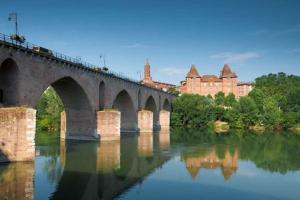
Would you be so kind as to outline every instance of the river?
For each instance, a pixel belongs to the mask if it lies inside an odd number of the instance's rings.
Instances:
[[[7,164],[0,164],[0,199],[73,199],[154,199],[260,199],[300,199],[300,135],[288,132],[274,133],[252,133],[234,132],[226,134],[217,135],[204,130],[174,130],[170,133],[164,132],[151,134],[145,133],[129,136],[124,135],[120,141],[105,142],[71,141],[64,141],[59,139],[57,134],[37,133],[36,142],[36,157],[34,162],[23,162]]]

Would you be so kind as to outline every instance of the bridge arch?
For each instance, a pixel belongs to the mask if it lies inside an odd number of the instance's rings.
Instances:
[[[113,102],[113,109],[116,109],[120,111],[121,113],[121,131],[126,132],[136,131],[137,129],[137,112],[134,105],[133,101],[129,94],[126,90],[121,90],[123,91],[119,92]]]
[[[158,124],[159,117],[158,108],[156,103],[152,95],[150,95],[146,101],[144,108],[146,110],[152,111],[153,113],[153,128],[156,128],[157,122]]]
[[[141,97],[141,92],[139,88],[138,93],[138,110],[142,109],[141,108],[141,100],[142,102]]]
[[[162,106],[163,110],[170,111],[171,111],[171,105],[168,99],[167,98],[164,100],[163,107]]]
[[[99,110],[103,110],[105,106],[106,90],[106,85],[104,81],[101,81],[99,85]]]
[[[96,128],[95,125],[95,114],[92,108],[88,97],[86,93],[79,83],[71,77],[67,76],[58,79],[51,83],[48,87],[52,86],[55,91],[58,95],[62,101],[65,110],[66,116],[66,137],[89,136],[94,136]]]
[[[0,68],[0,105],[7,106],[14,106],[18,104],[19,90],[19,69],[16,63],[13,59],[9,58],[8,58],[1,63]]]

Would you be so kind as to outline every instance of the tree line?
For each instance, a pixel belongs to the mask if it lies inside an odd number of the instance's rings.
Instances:
[[[284,73],[279,73],[277,74],[271,74],[262,76],[255,79],[254,88],[247,96],[241,97],[237,100],[232,93],[226,96],[221,92],[217,93],[214,97],[210,96],[203,96],[191,94],[184,94],[177,98],[173,103],[173,111],[171,117],[171,125],[179,127],[208,127],[214,123],[217,120],[228,122],[231,128],[240,129],[248,129],[255,126],[270,129],[278,129],[299,128],[300,120],[300,77],[295,75],[287,75]]]

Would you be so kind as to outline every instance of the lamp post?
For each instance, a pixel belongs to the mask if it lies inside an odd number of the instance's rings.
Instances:
[[[24,36],[20,36],[18,30],[18,18],[17,13],[9,13],[9,15],[8,20],[14,22],[15,24],[15,34],[13,34],[10,36],[12,41],[16,41],[16,44],[19,44],[17,43],[21,44],[25,42],[25,38]]]
[[[14,22],[15,24],[15,34],[18,35],[18,18],[17,13],[9,13],[9,15],[8,20]]]
[[[103,59],[103,66],[105,69],[106,65],[106,60],[104,55],[100,55],[100,60]],[[101,65],[101,64],[100,63],[100,65]]]

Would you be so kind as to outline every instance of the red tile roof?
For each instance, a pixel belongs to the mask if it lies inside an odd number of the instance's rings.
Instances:
[[[217,77],[218,76],[212,75],[203,75],[201,81],[206,82],[221,82],[222,80]]]
[[[194,64],[192,64],[192,65],[189,72],[187,73],[186,77],[189,78],[200,77],[200,76]]]
[[[237,75],[233,72],[231,70],[228,64],[225,64],[221,72],[220,77],[221,78],[237,78]]]

